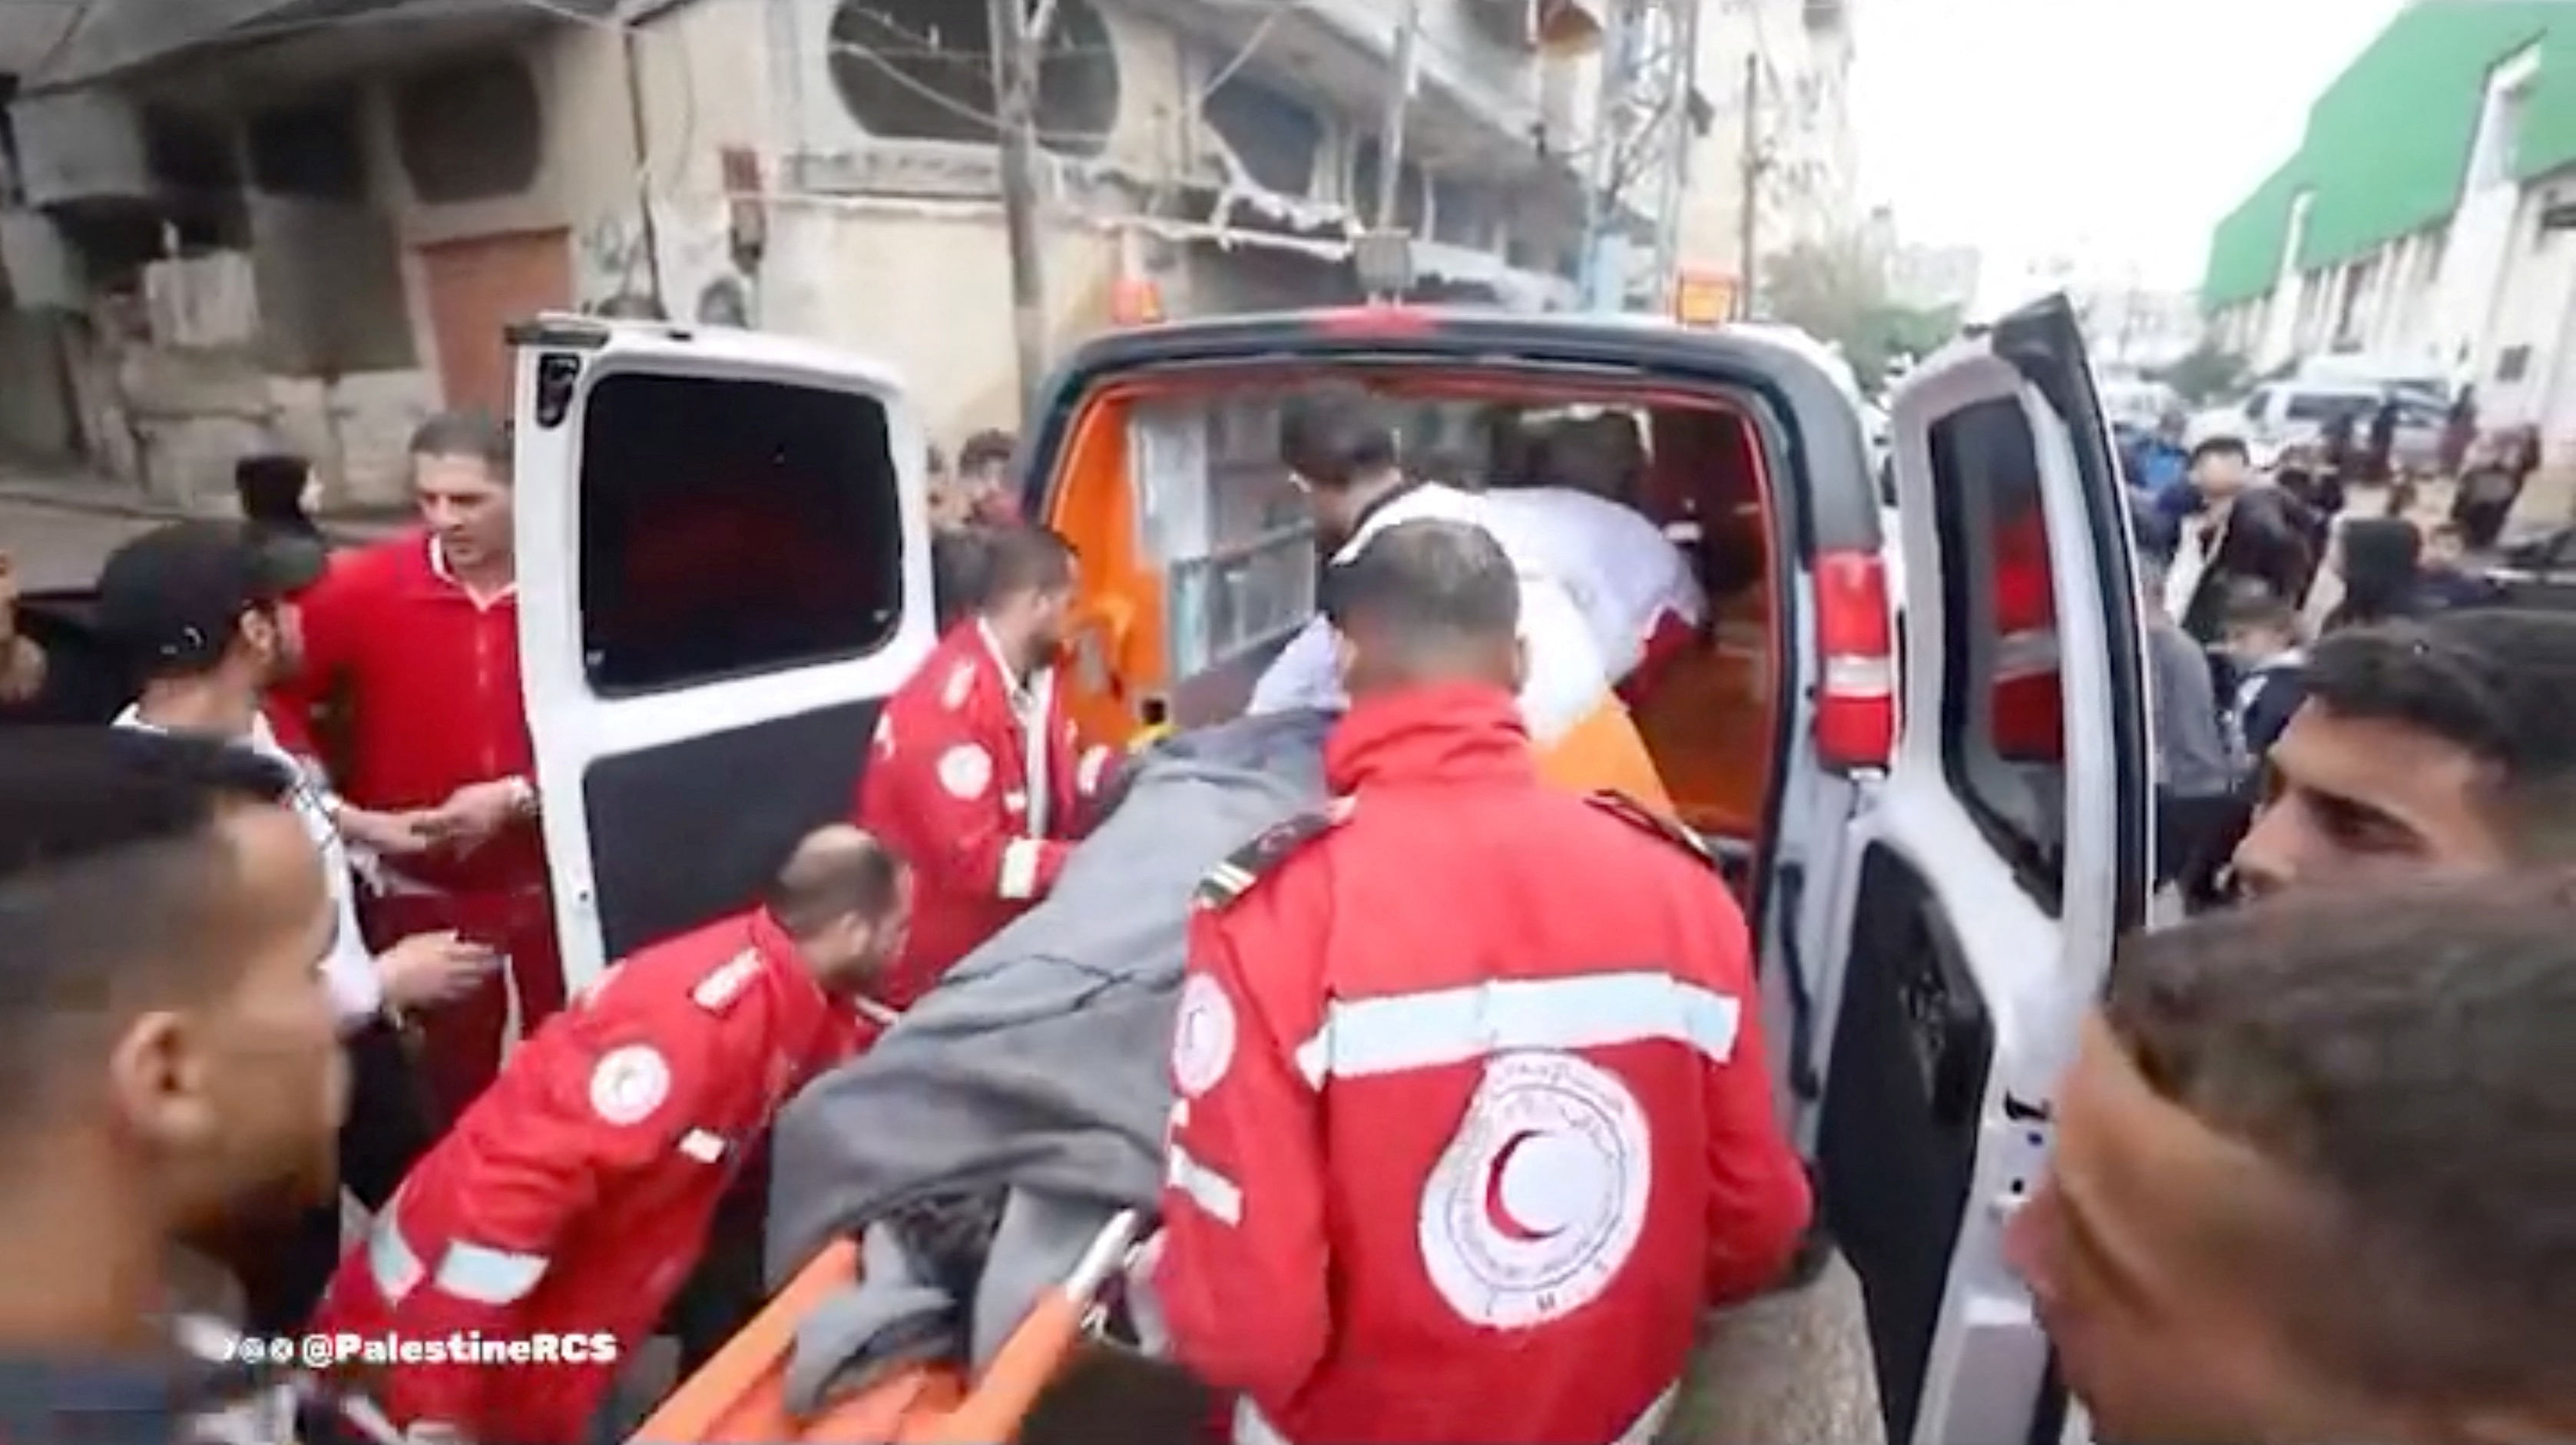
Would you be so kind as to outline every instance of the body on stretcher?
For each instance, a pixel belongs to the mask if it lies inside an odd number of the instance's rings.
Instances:
[[[949,1360],[896,1363],[808,1418],[787,1405],[786,1376],[800,1326],[823,1301],[858,1282],[862,1253],[853,1241],[834,1242],[804,1267],[751,1324],[670,1396],[631,1436],[631,1445],[990,1445],[1100,1439],[1104,1427],[1146,1444],[1200,1440],[1215,1417],[1214,1396],[1182,1373],[1106,1336],[1107,1296],[1135,1262],[1141,1219],[1132,1209],[1110,1219],[1059,1287],[1040,1296],[977,1375]]]
[[[1109,1220],[1059,1287],[1042,1295],[978,1372],[947,1360],[908,1360],[888,1365],[862,1388],[808,1417],[790,1409],[787,1382],[799,1331],[828,1302],[860,1282],[863,1254],[858,1241],[844,1240],[823,1248],[741,1333],[672,1394],[631,1438],[631,1445],[1003,1445],[1093,1445],[1111,1428],[1132,1445],[1200,1445],[1218,1421],[1217,1399],[1182,1371],[1105,1337],[1097,1315],[1112,1282],[1125,1279],[1142,1221],[1132,1209]],[[1617,790],[1669,816],[1672,799],[1623,702],[1609,695],[1540,757],[1542,775],[1575,791]]]

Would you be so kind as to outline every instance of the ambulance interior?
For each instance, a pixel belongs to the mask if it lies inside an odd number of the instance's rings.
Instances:
[[[1080,550],[1087,619],[1076,646],[1074,703],[1079,721],[1098,736],[1120,736],[1141,724],[1201,725],[1239,713],[1263,667],[1312,612],[1317,569],[1315,529],[1276,452],[1280,397],[1301,378],[1250,366],[1159,385],[1107,385],[1086,398],[1050,481],[1047,519]],[[1727,852],[1750,853],[1767,815],[1778,739],[1776,609],[1764,452],[1754,418],[1719,393],[1655,390],[1510,372],[1482,375],[1449,363],[1358,372],[1397,412],[1408,474],[1471,489],[1555,483],[1541,461],[1551,429],[1617,419],[1636,426],[1645,462],[1622,500],[1650,517],[1690,562],[1708,597],[1711,615],[1692,654],[1658,673],[1652,691],[1631,699],[1631,712],[1681,818]]]

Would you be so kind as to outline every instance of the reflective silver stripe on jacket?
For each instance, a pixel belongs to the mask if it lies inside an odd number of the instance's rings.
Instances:
[[[1004,845],[1000,858],[997,895],[1004,900],[1023,901],[1036,898],[1045,842],[1037,839],[1018,839]]]
[[[427,1279],[435,1288],[455,1298],[492,1306],[512,1305],[527,1297],[541,1281],[550,1262],[546,1256],[507,1250],[466,1241],[450,1242],[433,1275],[400,1227],[398,1195],[375,1219],[366,1245],[369,1274],[386,1305],[398,1305]]]
[[[1377,1076],[1470,1062],[1515,1050],[1574,1051],[1661,1039],[1685,1044],[1721,1064],[1732,1057],[1742,1009],[1738,1000],[1657,972],[1642,971],[1541,980],[1515,980],[1332,1003],[1318,1032],[1294,1052],[1298,1070],[1311,1087],[1327,1079]]]

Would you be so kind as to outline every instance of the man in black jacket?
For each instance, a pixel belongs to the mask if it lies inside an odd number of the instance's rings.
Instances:
[[[2277,596],[2293,602],[2304,596],[2315,563],[2303,510],[2296,499],[2254,477],[2245,443],[2231,436],[2204,439],[2191,453],[2190,483],[2203,500],[2202,509],[2186,522],[2163,591],[2164,610],[2204,647],[2223,641],[2225,611],[2231,588],[2240,581],[2257,582]]]

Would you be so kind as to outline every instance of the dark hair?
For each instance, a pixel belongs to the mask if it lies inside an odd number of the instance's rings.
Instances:
[[[2576,1352],[2567,1347],[2576,1311],[2576,1049],[2576,876],[2553,873],[2375,883],[2369,891],[2308,890],[2129,940],[2109,985],[2105,1018],[2152,1088],[2222,1134],[2243,1142],[2315,1191],[2325,1206],[2283,1294],[2304,1344],[2319,1357],[2399,1399],[2506,1410],[2576,1406]]]
[[[243,457],[234,468],[235,493],[244,517],[251,522],[288,531],[313,533],[314,523],[304,509],[302,495],[312,473],[312,463],[301,455],[274,453]]]
[[[2499,774],[2493,790],[2526,848],[2539,856],[2558,856],[2576,845],[2576,695],[2576,615],[2499,608],[2444,613],[2335,632],[2311,649],[2305,676],[2306,699],[2339,717],[2390,722],[2432,735],[2494,765]]]
[[[1015,440],[1009,433],[996,429],[987,429],[971,435],[961,447],[958,456],[958,470],[972,471],[995,465],[1008,466],[1017,450]]]
[[[1328,383],[1291,396],[1282,409],[1279,428],[1280,461],[1313,488],[1337,492],[1398,465],[1398,441],[1394,424],[1380,401],[1364,387],[1348,383]]]
[[[981,610],[989,591],[990,551],[986,526],[971,524],[938,529],[932,536],[933,594],[937,630],[944,635],[951,625]]]
[[[1034,592],[1053,592],[1071,586],[1077,554],[1070,542],[1052,530],[1024,523],[983,527],[977,605],[978,609]]]
[[[2329,624],[2334,627],[2372,623],[2410,614],[2418,601],[2423,534],[2412,521],[2398,518],[2351,517],[2344,521],[2338,533],[2345,595]]]
[[[407,451],[413,457],[476,459],[485,463],[497,478],[508,479],[513,465],[513,440],[511,426],[478,409],[442,412],[428,418],[414,431]]]
[[[1324,580],[1322,610],[1334,627],[1349,635],[1395,644],[1398,650],[1426,658],[1457,655],[1464,646],[1511,642],[1517,635],[1520,612],[1519,583],[1512,563],[1492,534],[1473,524],[1428,518],[1397,523],[1373,535],[1353,560],[1330,567]]]
[[[2242,439],[2231,436],[2215,436],[2204,439],[2191,448],[2187,460],[2187,467],[2196,468],[2203,459],[2211,457],[2229,457],[2241,462],[2250,462],[2250,451]]]
[[[107,1010],[142,978],[184,991],[223,980],[205,969],[208,953],[221,937],[221,912],[239,887],[231,856],[215,829],[231,808],[284,801],[293,783],[286,769],[246,749],[209,739],[109,727],[34,726],[13,730],[0,751],[0,1110],[28,1104],[44,1087],[50,1029]]]
[[[794,935],[807,935],[853,912],[871,920],[883,919],[897,905],[904,866],[899,857],[871,834],[847,825],[829,825],[801,839],[778,869],[763,898],[764,906],[785,930]]]

